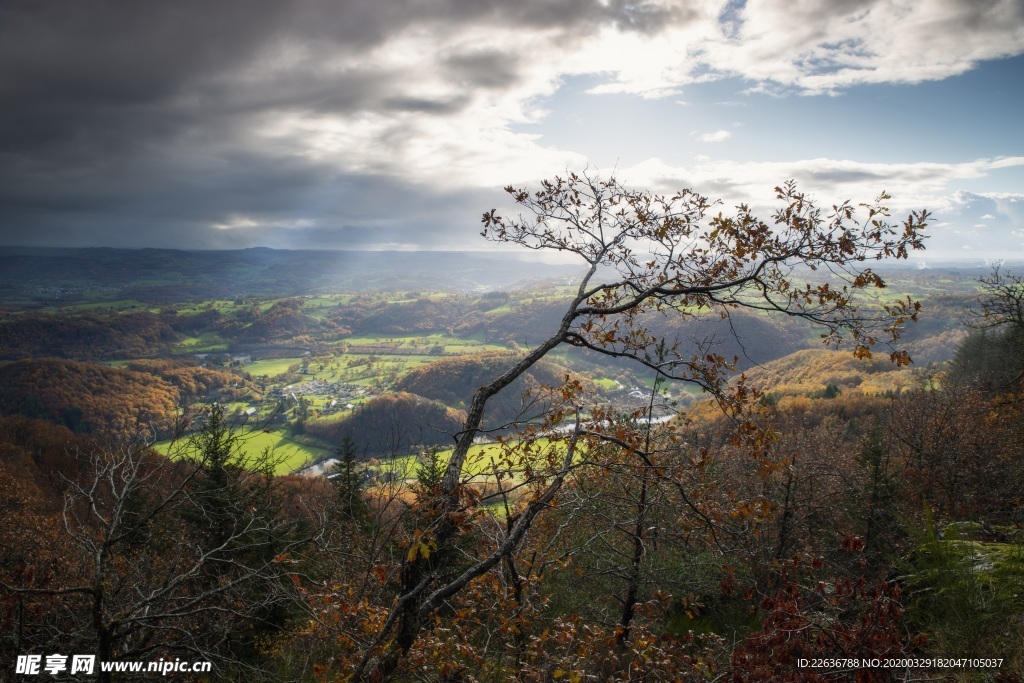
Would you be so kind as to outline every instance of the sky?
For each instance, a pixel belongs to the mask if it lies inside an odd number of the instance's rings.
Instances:
[[[688,188],[721,201],[724,212],[747,202],[767,219],[775,205],[773,188],[790,178],[820,203],[868,202],[886,190],[895,217],[917,208],[934,212],[925,259],[1024,259],[1024,0],[725,0],[702,2],[602,0],[177,0],[173,2],[6,0],[0,6],[0,245],[110,247],[473,250],[490,247],[478,234],[482,212],[507,205],[503,186],[535,187],[539,180],[584,169],[662,194]]]

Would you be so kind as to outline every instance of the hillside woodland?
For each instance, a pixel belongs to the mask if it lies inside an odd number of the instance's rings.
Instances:
[[[138,360],[127,363],[124,369],[60,359],[31,359],[0,365],[0,414],[17,415],[50,420],[78,432],[95,432],[107,435],[148,428],[154,435],[165,435],[173,430],[178,409],[198,400],[209,400],[213,396],[225,398],[252,390],[252,386],[240,377],[224,371],[171,361]]]
[[[121,315],[84,314],[70,317],[30,313],[2,323],[3,333],[0,337],[0,359],[15,359],[51,356],[79,360],[153,356],[169,353],[171,341],[177,338],[175,331],[160,317],[149,312],[132,312]]]
[[[396,388],[466,410],[466,396],[471,396],[473,390],[513,365],[522,355],[513,353],[491,352],[443,359],[413,369],[397,382]],[[567,381],[586,383],[592,393],[594,387],[585,379],[554,362],[541,361],[510,385],[507,393],[490,404],[484,416],[487,429],[501,429],[520,421],[537,420],[551,408],[551,402],[544,399],[545,387],[557,387]]]
[[[379,456],[403,454],[430,446],[449,446],[465,416],[463,412],[447,407],[444,403],[403,391],[384,393],[368,401],[342,420],[331,422],[315,422],[306,426],[306,433],[326,443],[340,444],[347,439],[360,445],[361,454]]]

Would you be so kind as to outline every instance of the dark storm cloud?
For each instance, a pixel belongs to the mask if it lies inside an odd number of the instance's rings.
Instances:
[[[518,79],[518,67],[519,57],[509,53],[491,49],[492,50],[477,50],[449,56],[442,61],[452,78],[468,87],[495,88],[504,88],[515,84]]]
[[[452,98],[444,100],[410,97],[396,97],[387,99],[382,102],[384,109],[408,112],[414,112],[430,114],[440,114],[453,113],[463,108],[468,99],[461,97]]]
[[[16,1],[0,7],[0,99],[5,105],[0,137],[5,149],[48,142],[60,144],[114,116],[116,120],[154,114],[149,109],[186,90],[196,81],[248,59],[272,32],[280,12],[276,3],[257,0],[251,4],[182,2],[166,3],[91,2],[87,3],[21,2]]]
[[[627,31],[634,31],[645,34],[652,34],[657,33],[672,23],[689,21],[699,15],[694,8],[670,8],[635,2],[635,0],[612,0],[608,5],[607,10],[610,14],[617,28]]]
[[[656,32],[667,14],[620,0],[606,6],[594,0],[533,0],[525,2],[454,0],[443,2],[356,0],[340,3],[324,0],[178,0],[162,3],[98,0],[85,3],[44,0],[10,0],[0,6],[0,244],[156,244],[178,246],[243,246],[286,235],[331,246],[341,227],[348,244],[444,239],[443,228],[424,228],[427,217],[445,221],[432,206],[433,193],[390,178],[346,176],[328,161],[298,154],[281,141],[253,135],[254,126],[279,112],[306,112],[325,115],[366,111],[442,117],[467,107],[473,89],[508,88],[518,82],[521,56],[476,48],[437,57],[445,78],[464,94],[434,97],[404,93],[399,71],[371,63],[359,69],[332,69],[333,57],[365,54],[411,24],[442,32],[468,25],[481,32],[507,26],[560,31],[566,42],[608,23]],[[227,222],[235,215],[260,218],[261,229],[212,229],[209,225]],[[264,221],[293,224],[316,220],[317,226],[276,233]],[[367,218],[389,212],[399,227],[384,228]]]
[[[0,226],[16,226],[7,233],[7,243],[34,246],[74,246],[111,245],[132,247],[235,248],[260,245],[282,248],[390,248],[421,244],[453,247],[452,229],[463,236],[476,234],[477,215],[471,211],[452,213],[452,205],[482,207],[493,201],[493,193],[477,191],[443,193],[383,176],[344,174],[329,164],[266,154],[229,145],[199,162],[166,158],[163,165],[126,163],[102,176],[84,173],[80,179],[68,178],[59,194],[25,191],[21,200],[0,189]],[[233,225],[237,214],[260,221],[258,226]]]

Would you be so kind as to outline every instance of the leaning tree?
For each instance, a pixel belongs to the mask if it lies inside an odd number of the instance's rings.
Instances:
[[[790,182],[775,190],[781,205],[769,222],[757,218],[745,204],[726,215],[710,199],[688,190],[667,197],[628,188],[615,179],[573,173],[542,182],[539,191],[505,188],[522,212],[512,217],[493,209],[483,215],[483,236],[492,241],[576,257],[586,269],[555,330],[548,338],[518,358],[505,372],[475,392],[440,483],[420,505],[430,513],[417,516],[420,525],[399,572],[397,594],[388,616],[365,645],[351,680],[384,680],[400,668],[403,658],[444,603],[515,552],[538,515],[550,506],[577,459],[585,429],[578,418],[565,446],[509,521],[506,535],[468,561],[464,547],[455,552],[474,499],[464,484],[470,447],[483,428],[483,416],[489,402],[553,350],[564,345],[634,362],[665,378],[695,383],[714,396],[726,411],[741,414],[753,394],[742,382],[728,383],[735,362],[702,345],[664,345],[644,324],[654,314],[691,317],[716,313],[727,319],[737,308],[793,316],[820,326],[825,343],[852,341],[854,354],[865,358],[877,344],[890,345],[891,359],[900,365],[911,362],[905,351],[891,348],[907,319],[915,319],[920,306],[909,298],[883,306],[866,292],[886,286],[871,264],[884,259],[905,259],[911,250],[922,249],[928,212],[913,212],[901,223],[890,223],[885,193],[871,204],[841,203],[825,211]],[[563,404],[548,421],[552,424],[571,411],[579,389],[570,382],[559,393]]]

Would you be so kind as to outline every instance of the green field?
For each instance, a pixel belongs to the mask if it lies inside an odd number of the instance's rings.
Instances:
[[[290,367],[308,360],[307,372],[301,374],[300,382],[318,379],[329,381],[338,381],[361,385],[375,385],[405,373],[413,368],[437,359],[431,356],[391,355],[375,355],[372,367],[366,362],[369,356],[360,354],[340,354],[327,359],[315,358],[282,358],[259,360],[243,367],[246,373],[255,378],[266,375],[270,380],[287,372]]]
[[[493,476],[495,463],[502,469],[507,472],[500,464],[502,445],[498,443],[476,444],[470,448],[463,469],[463,474],[478,482],[490,480]],[[379,471],[396,471],[406,478],[411,479],[415,477],[420,458],[417,453],[404,456],[390,458],[371,466]],[[541,438],[534,441],[539,454],[553,447],[559,453],[563,453],[565,447],[562,441],[552,443],[548,438]],[[454,449],[438,451],[438,457],[441,463],[446,465],[451,457]],[[509,445],[515,447],[515,441]]]
[[[204,332],[198,336],[185,337],[173,347],[172,351],[177,354],[186,353],[206,353],[227,351],[229,345],[213,332]]]
[[[284,430],[279,429],[271,430],[256,430],[249,432],[242,432],[240,436],[240,450],[248,458],[256,458],[269,448],[277,464],[274,473],[280,475],[289,474],[308,464],[330,456],[331,452],[326,449],[308,445],[292,440]],[[188,447],[181,442],[164,441],[154,444],[154,448],[165,455],[189,457]]]
[[[304,359],[293,357],[291,358],[277,358],[257,360],[249,364],[244,366],[244,370],[253,377],[267,376],[269,378],[273,378],[288,371],[289,367],[296,364],[301,364]]]

